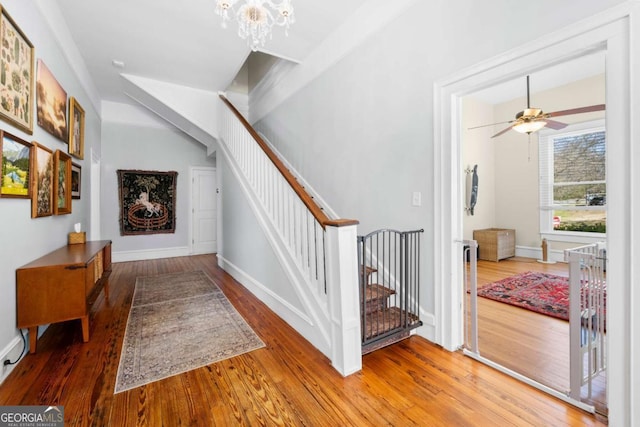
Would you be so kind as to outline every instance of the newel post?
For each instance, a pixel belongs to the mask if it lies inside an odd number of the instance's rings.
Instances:
[[[357,221],[349,220],[336,220],[326,224],[327,272],[327,290],[331,328],[331,359],[333,367],[345,377],[362,369],[361,329],[358,279],[357,234]]]

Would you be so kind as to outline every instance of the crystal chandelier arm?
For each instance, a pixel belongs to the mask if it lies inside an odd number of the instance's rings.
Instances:
[[[295,22],[294,14],[294,10],[292,4],[290,0],[284,0],[279,3],[275,3],[270,0],[264,1],[274,10],[278,12],[277,17],[274,21],[275,24],[279,26],[285,26],[288,28],[291,24]]]
[[[236,4],[237,4],[239,0],[217,0],[217,6],[233,9]]]
[[[217,0],[215,9],[215,13],[220,16],[221,16],[222,20],[222,27],[225,28],[227,27],[227,23],[231,21],[232,19],[229,13],[229,9],[234,13],[234,7],[238,0]]]

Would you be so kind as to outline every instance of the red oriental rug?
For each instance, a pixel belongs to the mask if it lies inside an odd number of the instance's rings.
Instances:
[[[487,298],[519,307],[550,316],[566,320],[569,319],[569,278],[545,273],[525,272],[487,285],[478,290],[478,296]]]

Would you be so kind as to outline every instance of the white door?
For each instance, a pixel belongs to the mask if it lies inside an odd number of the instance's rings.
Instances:
[[[217,250],[217,193],[216,170],[213,168],[192,168],[192,254],[215,253]]]

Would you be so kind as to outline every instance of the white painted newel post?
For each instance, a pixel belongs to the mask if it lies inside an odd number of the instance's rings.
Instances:
[[[361,331],[357,257],[357,222],[346,222],[326,226],[327,282],[328,305],[331,324],[331,361],[334,368],[345,377],[362,369]]]

